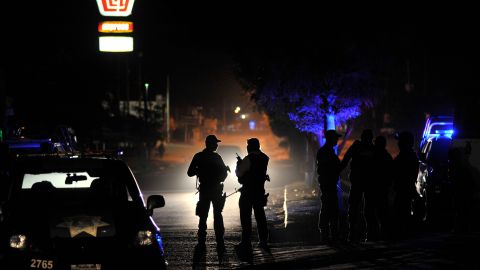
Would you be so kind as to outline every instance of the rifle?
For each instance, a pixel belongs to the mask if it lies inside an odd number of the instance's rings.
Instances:
[[[236,189],[238,188],[235,188],[235,191],[225,196],[225,198],[227,198],[237,193],[242,191],[243,187],[239,187],[241,188]]]

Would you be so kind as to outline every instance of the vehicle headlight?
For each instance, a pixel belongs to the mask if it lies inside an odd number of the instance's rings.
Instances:
[[[17,235],[12,235],[10,238],[10,247],[16,249],[25,249],[27,245],[27,238],[25,235],[19,234]]]
[[[153,244],[153,238],[154,234],[152,231],[148,230],[142,230],[137,233],[135,244],[139,246],[148,246]]]

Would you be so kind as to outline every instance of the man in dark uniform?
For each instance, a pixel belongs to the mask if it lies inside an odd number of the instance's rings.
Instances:
[[[412,133],[405,131],[397,134],[398,146],[400,151],[393,161],[393,169],[392,173],[394,182],[393,183],[393,188],[395,193],[394,204],[394,216],[395,236],[400,237],[404,236],[411,225],[411,211],[412,201],[416,192],[415,185],[417,178],[419,167],[419,161],[417,156],[413,149],[414,143],[414,138]]]
[[[239,183],[242,184],[241,195],[239,200],[240,216],[242,228],[242,239],[237,247],[247,250],[251,249],[251,238],[252,226],[251,215],[253,210],[257,224],[257,228],[259,239],[259,247],[268,248],[267,242],[268,240],[268,230],[264,208],[266,205],[268,195],[265,194],[264,184],[267,179],[267,169],[269,157],[260,150],[260,144],[258,138],[252,138],[247,140],[247,150],[248,154],[243,160],[239,159],[237,163],[236,173]]]
[[[371,202],[373,205],[366,206],[369,212],[366,212],[366,217],[370,222],[366,223],[372,224],[367,228],[368,230],[367,235],[369,240],[375,240],[386,237],[389,227],[389,201],[392,173],[392,157],[386,149],[387,142],[385,136],[377,136],[375,140],[374,149],[374,161],[373,180],[371,184],[367,185],[367,189],[366,194],[368,198],[372,198]]]
[[[350,170],[350,177],[351,186],[349,198],[349,206],[348,215],[350,227],[350,231],[349,240],[355,242],[360,241],[364,239],[364,234],[360,230],[359,216],[364,221],[364,217],[360,216],[361,210],[360,208],[362,204],[362,198],[365,194],[367,184],[372,180],[374,148],[373,143],[373,132],[369,129],[365,129],[361,135],[361,140],[356,140],[347,151],[342,161],[341,166],[342,169],[346,167],[351,159]],[[364,204],[368,205],[368,197],[365,198],[366,203]]]
[[[221,252],[225,251],[224,240],[224,226],[222,213],[225,201],[225,197],[223,193],[223,183],[227,176],[228,167],[224,163],[220,155],[215,152],[220,141],[215,135],[208,135],[205,140],[206,148],[201,152],[195,154],[189,167],[187,173],[189,177],[197,176],[199,181],[199,200],[196,209],[196,213],[199,217],[198,234],[198,243],[197,248],[201,249],[205,249],[207,222],[208,215],[211,202],[213,206],[214,218],[214,227],[217,245],[217,250]]]
[[[337,184],[340,172],[340,161],[335,151],[334,147],[337,146],[338,138],[341,137],[335,130],[328,130],[325,134],[326,143],[318,151],[316,157],[318,180],[321,191],[321,202],[322,204],[319,216],[319,226],[322,237],[322,241],[329,241],[331,236],[332,239],[336,239],[338,235],[338,216],[339,210],[337,192]]]

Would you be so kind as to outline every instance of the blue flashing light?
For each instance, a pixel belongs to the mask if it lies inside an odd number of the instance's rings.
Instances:
[[[435,130],[436,135],[437,134],[452,135],[454,134],[454,130]]]
[[[18,143],[16,144],[11,144],[9,147],[9,148],[14,149],[38,149],[42,146],[41,145],[40,143]]]
[[[157,242],[161,250],[162,254],[162,256],[164,256],[164,252],[163,243],[160,233],[157,232],[155,237],[156,237]]]
[[[249,129],[251,130],[255,130],[256,124],[254,120],[250,120],[249,123]]]

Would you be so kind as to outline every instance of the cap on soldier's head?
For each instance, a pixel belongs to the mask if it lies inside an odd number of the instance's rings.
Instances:
[[[370,142],[372,141],[374,137],[373,132],[371,129],[366,129],[362,131],[361,138],[362,141],[366,141]]]
[[[221,140],[219,140],[216,136],[211,134],[212,135],[208,135],[205,140],[205,143],[214,143],[221,142]]]
[[[258,139],[256,138],[251,138],[247,140],[247,146],[249,146],[253,148],[254,149],[260,149],[260,144]]]
[[[331,130],[327,130],[325,133],[325,138],[328,139],[332,139],[341,137],[342,136],[335,131],[337,130],[333,130],[333,129]]]

